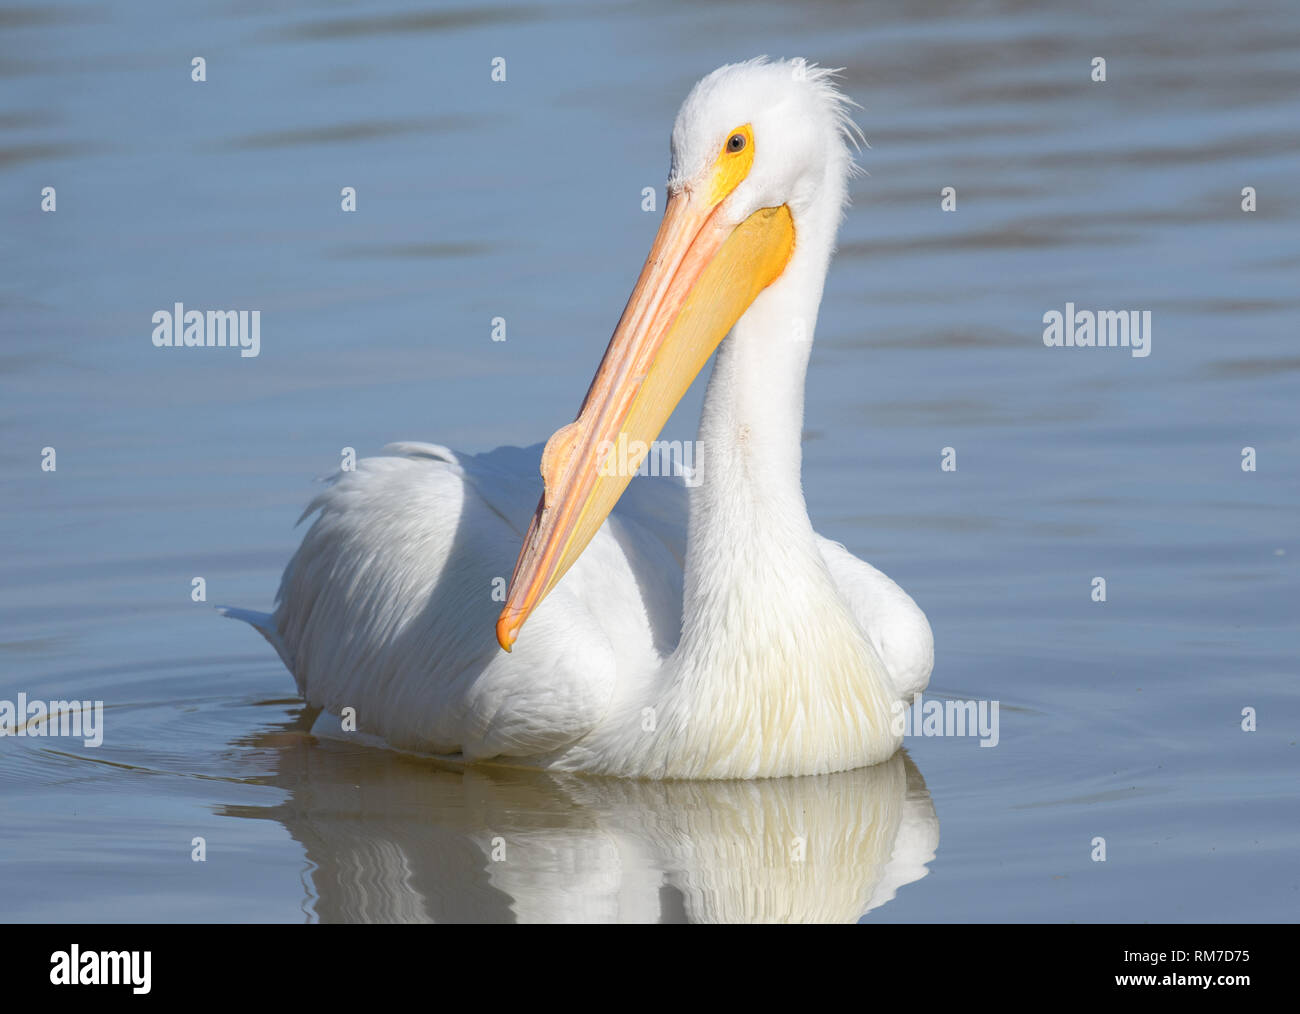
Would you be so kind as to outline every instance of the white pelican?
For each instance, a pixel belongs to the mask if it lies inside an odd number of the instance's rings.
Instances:
[[[396,444],[339,476],[306,510],[318,515],[285,572],[275,615],[231,611],[256,625],[275,646],[309,702],[336,717],[353,708],[357,730],[399,750],[532,767],[647,778],[756,778],[833,772],[883,762],[902,744],[890,707],[927,685],[933,659],[932,635],[922,610],[888,577],[812,531],[800,477],[804,378],[824,281],[847,196],[856,128],[828,69],[763,59],[719,68],[694,86],[675,120],[664,220],[576,420],[538,448],[465,456],[428,444]],[[641,448],[656,438],[680,398],[720,343],[698,430],[702,482],[688,492],[680,482],[646,478],[628,488]],[[522,543],[502,609],[499,589],[522,536]],[[621,446],[634,450],[625,467],[612,467]]]

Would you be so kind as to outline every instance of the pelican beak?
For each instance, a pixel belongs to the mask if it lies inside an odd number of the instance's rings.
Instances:
[[[540,465],[545,490],[525,537],[496,627],[499,644],[509,652],[526,620],[582,553],[618,500],[672,412],[719,343],[762,290],[782,274],[794,249],[795,235],[789,206],[763,208],[737,224],[726,222],[719,210],[734,184],[720,195],[716,177],[714,187],[687,188],[669,196],[660,228],[636,284],[575,421],[555,433],[546,444]]]

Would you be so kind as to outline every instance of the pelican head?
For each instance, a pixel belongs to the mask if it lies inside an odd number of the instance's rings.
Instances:
[[[721,67],[696,84],[680,110],[672,134],[672,159],[663,220],[640,275],[576,420],[550,437],[541,460],[545,491],[526,535],[496,629],[499,644],[509,651],[525,621],[583,551],[613,508],[673,410],[712,353],[761,292],[799,264],[807,285],[820,287],[846,197],[856,130],[848,114],[850,104],[833,85],[833,72],[798,61],[758,60]]]
[[[818,206],[841,211],[847,198],[846,180],[853,170],[852,152],[862,137],[850,114],[853,104],[834,86],[835,71],[811,65],[802,60],[769,62],[764,58],[718,68],[695,85],[680,109],[672,132],[669,195],[718,185],[719,215],[735,227],[759,209],[787,207],[797,225]],[[723,160],[727,170],[719,179],[716,170],[723,150],[737,158]]]

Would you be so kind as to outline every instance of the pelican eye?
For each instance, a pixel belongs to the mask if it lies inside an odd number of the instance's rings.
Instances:
[[[726,138],[714,162],[710,190],[710,206],[715,205],[729,196],[747,176],[752,166],[756,149],[752,124],[744,124],[734,128]]]

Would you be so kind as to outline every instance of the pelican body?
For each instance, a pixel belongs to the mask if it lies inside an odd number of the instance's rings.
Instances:
[[[308,702],[334,717],[351,708],[358,731],[397,749],[475,761],[642,778],[755,778],[828,773],[882,762],[901,746],[898,703],[928,685],[934,649],[928,621],[909,596],[885,575],[814,532],[807,513],[800,476],[804,380],[824,281],[847,196],[856,130],[830,72],[802,63],[759,60],[720,68],[695,85],[675,120],[665,212],[651,251],[576,419],[538,447],[464,456],[432,444],[396,444],[335,478],[303,515],[316,517],[285,572],[273,616],[232,611],[255,624],[276,647]],[[716,349],[699,429],[697,479],[632,478],[647,447]]]

